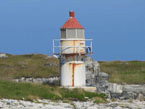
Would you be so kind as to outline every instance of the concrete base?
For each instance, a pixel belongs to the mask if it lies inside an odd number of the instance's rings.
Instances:
[[[84,91],[92,92],[96,92],[96,87],[59,87],[62,88],[67,88],[72,90],[73,89],[78,88],[86,90]]]

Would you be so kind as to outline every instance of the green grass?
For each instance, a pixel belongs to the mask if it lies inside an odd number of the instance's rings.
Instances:
[[[106,103],[108,101],[104,98],[95,97],[94,99],[94,103],[98,104],[101,103]]]
[[[55,64],[59,64],[59,60],[55,58],[52,58],[46,59],[46,55],[37,54],[27,55],[10,55],[9,53],[8,58],[2,59],[0,57],[0,78],[2,79],[6,78],[4,79],[10,79],[19,77],[24,76],[41,77],[47,77],[51,75],[57,75],[59,72],[59,66],[55,67],[57,66],[44,66],[44,64],[48,62],[51,63]]]
[[[82,89],[75,89],[71,90],[57,87],[53,87],[46,85],[33,84],[27,83],[15,83],[8,81],[0,81],[0,98],[16,99],[20,99],[24,98],[24,100],[30,100],[30,101],[38,99],[42,99],[59,100],[73,100],[86,101],[86,99],[85,97],[91,98],[98,97],[100,99],[104,99],[105,97],[105,95],[103,94],[94,93],[90,92],[87,92]]]
[[[125,84],[125,83],[132,84],[144,84],[145,82],[145,61],[114,61],[108,62],[102,61],[98,63],[100,63],[101,72],[102,71],[108,73],[110,77],[110,80],[109,81],[111,82]]]
[[[55,64],[59,64],[59,60],[55,58],[50,58],[46,59],[46,55],[39,54],[25,55],[12,55],[8,54],[8,58],[2,59],[0,57],[0,80],[5,79],[5,80],[9,80],[15,78],[23,76],[42,77],[47,77],[53,75],[59,75],[59,66],[44,66],[44,64],[48,62],[51,63]],[[145,82],[145,61],[109,61],[111,62],[104,61],[100,61],[100,67],[102,72],[105,72],[109,74],[110,75],[110,79],[109,81],[111,82],[125,84],[123,83],[134,84],[132,83],[139,84],[144,84]]]

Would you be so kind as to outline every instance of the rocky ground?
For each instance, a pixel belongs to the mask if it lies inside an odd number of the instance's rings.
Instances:
[[[91,101],[84,102],[76,101],[72,101],[68,103],[64,103],[61,101],[53,102],[49,100],[43,99],[45,100],[38,100],[34,102],[20,100],[4,99],[0,99],[0,109],[145,109],[145,101],[134,100],[130,101],[132,100],[121,100],[120,102],[120,100],[113,102],[108,101],[108,103],[102,104],[96,104]]]

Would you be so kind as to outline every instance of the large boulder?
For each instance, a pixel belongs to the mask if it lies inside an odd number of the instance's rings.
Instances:
[[[100,71],[100,67],[98,62],[96,61],[95,61],[89,57],[86,57],[85,59],[86,73],[85,71],[86,75],[86,78],[87,86],[95,86],[96,84],[96,77],[99,73]]]
[[[127,85],[123,85],[123,88],[122,99],[133,99],[144,100],[145,98],[145,85],[137,85],[133,84],[131,85],[125,84]]]
[[[123,91],[123,89],[122,85],[114,83],[109,83],[108,88],[109,91],[113,93],[122,93]]]
[[[85,60],[86,72],[86,85],[89,86],[95,86],[97,91],[97,92],[104,93],[108,93],[107,89],[108,87],[109,76],[108,74],[104,72],[100,72],[100,66],[98,62],[93,60],[92,58],[88,57],[87,56]]]

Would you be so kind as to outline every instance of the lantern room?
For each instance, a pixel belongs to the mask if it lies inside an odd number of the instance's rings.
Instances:
[[[83,26],[79,23],[75,17],[74,18],[75,14],[73,10],[72,12],[69,12],[70,17],[66,22],[61,28],[60,30],[61,32],[61,39],[69,39],[73,38],[78,39],[83,39],[84,37],[84,30]]]

